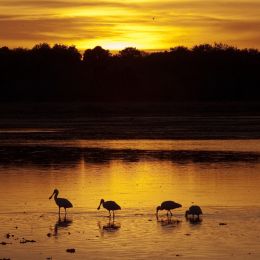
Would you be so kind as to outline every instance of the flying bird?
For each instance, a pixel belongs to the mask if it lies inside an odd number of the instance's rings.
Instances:
[[[203,214],[201,209],[200,206],[194,205],[193,205],[189,208],[190,209],[186,211],[185,215],[186,219],[189,215],[192,215],[193,219],[196,214],[198,217],[202,214]]]
[[[113,213],[113,219],[114,217],[114,211],[117,210],[121,210],[121,208],[116,202],[112,201],[104,201],[104,199],[101,199],[100,203],[97,209],[98,211],[100,208],[102,204],[103,208],[107,209],[109,212],[109,217],[111,217],[111,210]]]
[[[169,212],[171,216],[173,215],[171,211],[171,210],[182,207],[182,205],[173,201],[165,201],[161,203],[161,205],[156,208],[156,214],[158,217],[158,211],[161,210],[167,210],[167,217]]]
[[[60,208],[64,208],[65,209],[65,213],[66,215],[66,210],[67,208],[71,208],[73,207],[72,203],[68,200],[64,198],[58,198],[59,191],[56,189],[54,189],[53,194],[48,198],[51,199],[54,195],[54,199],[56,203],[59,208],[59,215],[60,213]]]

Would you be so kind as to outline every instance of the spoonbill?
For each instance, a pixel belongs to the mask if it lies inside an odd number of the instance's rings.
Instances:
[[[121,208],[116,202],[112,201],[104,201],[104,199],[101,199],[100,203],[97,209],[98,211],[100,208],[102,204],[103,208],[107,209],[109,212],[109,217],[111,217],[111,210],[113,213],[113,219],[114,217],[114,211],[117,210],[121,210]]]
[[[53,199],[52,198],[54,195],[54,199],[56,203],[59,208],[59,215],[60,213],[60,208],[64,208],[65,209],[65,213],[66,215],[66,210],[67,208],[71,208],[73,207],[72,203],[68,200],[64,198],[58,198],[59,191],[57,190],[59,189],[54,189],[53,193],[49,198],[49,199]]]
[[[157,217],[158,215],[158,211],[161,210],[167,210],[167,215],[168,217],[168,213],[170,213],[172,217],[172,215],[173,215],[171,211],[171,210],[182,207],[182,205],[173,201],[165,201],[161,203],[161,205],[157,207],[156,212]]]
[[[186,211],[185,216],[187,219],[189,215],[192,215],[194,219],[195,214],[196,215],[197,215],[199,219],[199,217],[202,213],[203,214],[201,209],[200,206],[194,205],[193,205],[189,208],[190,209]]]

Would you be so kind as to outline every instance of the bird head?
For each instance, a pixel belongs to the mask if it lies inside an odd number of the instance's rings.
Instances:
[[[163,209],[161,209],[161,206],[160,206],[159,205],[156,209],[156,214],[158,214],[158,211]]]
[[[56,194],[57,196],[59,192],[58,189],[54,189],[53,193],[52,194],[49,198],[50,200],[53,196],[54,195]]]
[[[183,206],[181,204],[177,203],[176,204],[176,208],[181,208]]]
[[[101,205],[104,203],[104,199],[102,199],[101,198],[100,203],[97,209],[98,210],[100,210]]]
[[[185,217],[187,218],[190,213],[188,209],[185,213]]]

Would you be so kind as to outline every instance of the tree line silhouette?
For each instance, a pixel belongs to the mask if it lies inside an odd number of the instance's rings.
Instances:
[[[99,46],[84,51],[83,55],[73,46],[69,46],[56,44],[52,47],[46,43],[35,45],[32,49],[19,48],[11,49],[7,47],[0,47],[0,83],[1,93],[0,100],[8,102],[27,101],[36,102],[47,101],[88,101],[95,102],[112,101],[157,101],[161,102],[180,101],[260,101],[260,79],[259,75],[260,65],[260,52],[255,49],[241,49],[223,44],[217,44],[211,45],[207,44],[199,45],[189,48],[181,46],[173,48],[167,51],[162,51],[147,53],[131,47],[124,49],[113,55],[108,51]]]

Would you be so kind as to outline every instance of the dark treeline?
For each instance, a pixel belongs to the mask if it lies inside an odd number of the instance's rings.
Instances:
[[[157,101],[161,102],[178,101],[260,101],[260,51],[253,49],[240,49],[222,44],[208,45],[199,45],[189,49],[185,47],[176,47],[166,51],[151,53],[146,53],[133,48],[127,48],[114,55],[99,46],[85,51],[83,55],[73,46],[57,45],[52,47],[44,43],[29,49],[20,48],[12,49],[5,47],[0,48],[0,84],[1,92],[0,101],[24,101],[36,102],[61,101],[89,101],[93,102],[104,101]]]

